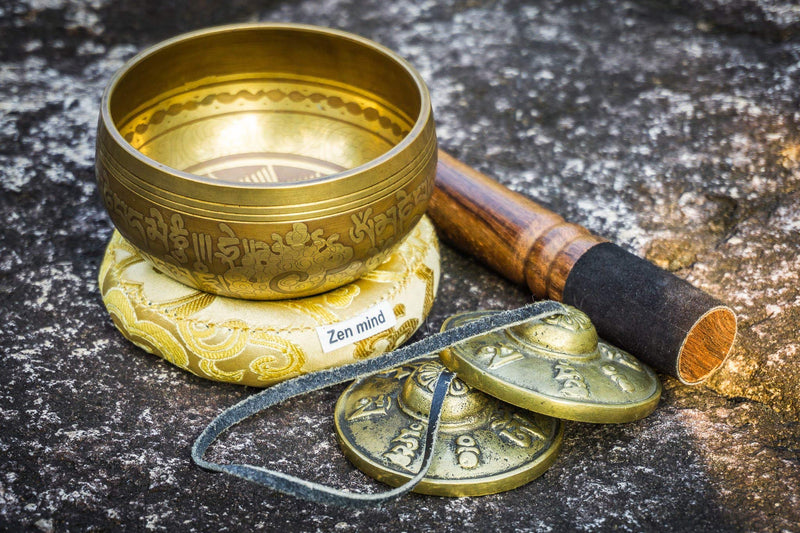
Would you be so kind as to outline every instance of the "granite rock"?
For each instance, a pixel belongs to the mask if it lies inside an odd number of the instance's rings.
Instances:
[[[683,13],[692,15],[699,20],[699,24],[708,28],[718,28],[724,31],[751,33],[774,41],[795,40],[800,36],[800,6],[792,0],[661,0],[667,5]]]
[[[621,2],[612,5],[596,0],[537,3],[461,0],[410,3],[340,0],[294,2],[225,1],[0,0],[0,218],[0,341],[4,374],[0,391],[0,529],[43,531],[101,530],[208,531],[244,530],[391,531],[487,529],[541,531],[797,531],[800,520],[800,278],[800,53],[796,7],[780,0]],[[215,415],[255,390],[205,381],[146,354],[123,339],[104,310],[96,285],[97,268],[112,228],[96,194],[93,175],[94,135],[99,99],[107,79],[137,50],[180,32],[223,22],[282,20],[333,26],[368,36],[398,51],[419,69],[431,87],[441,145],[461,159],[567,217],[670,270],[732,305],[740,319],[739,336],[728,364],[705,386],[690,388],[664,376],[665,392],[657,412],[641,422],[608,426],[568,423],[562,456],[542,478],[515,491],[481,498],[453,499],[409,495],[380,509],[350,511],[310,504],[195,467],[188,456],[192,441]],[[337,451],[331,415],[340,386],[306,396],[246,422],[224,436],[211,452],[214,459],[260,463],[353,490],[378,490],[382,487],[354,470]],[[507,308],[527,302],[529,294],[445,246],[442,285],[430,318],[418,336],[435,331],[448,314],[478,308]]]

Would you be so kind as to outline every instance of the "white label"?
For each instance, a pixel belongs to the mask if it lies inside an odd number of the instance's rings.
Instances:
[[[396,318],[389,302],[382,302],[357,316],[341,322],[316,328],[324,354],[345,346],[347,346],[389,329],[396,324]]]

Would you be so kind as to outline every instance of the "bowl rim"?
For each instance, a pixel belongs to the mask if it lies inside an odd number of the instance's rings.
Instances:
[[[229,190],[233,189],[258,191],[288,189],[302,189],[319,185],[341,182],[387,163],[418,140],[432,118],[432,106],[429,90],[420,73],[404,58],[389,48],[372,40],[353,33],[324,26],[286,22],[255,22],[230,24],[214,26],[183,33],[146,48],[127,60],[114,74],[107,84],[102,96],[100,110],[100,120],[106,132],[114,141],[118,149],[122,149],[127,155],[157,171],[197,185]],[[178,43],[203,36],[240,30],[287,30],[325,35],[345,39],[370,48],[386,56],[408,73],[416,86],[420,97],[420,109],[412,127],[400,142],[379,156],[361,165],[339,172],[297,182],[280,182],[254,183],[226,182],[177,169],[143,154],[123,138],[112,117],[110,106],[111,98],[120,80],[135,65],[158,52]]]

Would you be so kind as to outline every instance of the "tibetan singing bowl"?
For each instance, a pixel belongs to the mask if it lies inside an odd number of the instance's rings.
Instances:
[[[288,24],[259,24],[219,27],[183,35],[154,46],[133,58],[114,76],[103,96],[98,133],[96,167],[99,189],[108,212],[120,233],[140,250],[157,269],[187,285],[215,294],[248,299],[286,299],[316,294],[348,283],[380,264],[425,212],[433,187],[436,162],[436,141],[429,93],[419,74],[404,60],[386,48],[358,36],[325,28]]]

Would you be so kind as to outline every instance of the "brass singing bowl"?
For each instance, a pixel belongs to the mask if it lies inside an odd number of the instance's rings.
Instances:
[[[214,28],[186,34],[158,44],[133,58],[113,77],[103,96],[97,138],[96,174],[102,199],[116,227],[157,269],[187,285],[215,294],[248,299],[287,299],[316,294],[348,283],[380,264],[423,215],[433,189],[436,161],[436,140],[429,93],[421,77],[406,61],[385,47],[358,36],[326,28],[292,24],[249,24]]]

